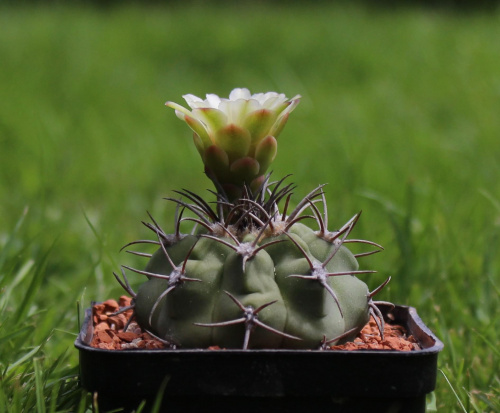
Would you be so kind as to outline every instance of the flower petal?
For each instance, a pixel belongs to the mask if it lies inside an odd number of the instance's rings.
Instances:
[[[212,133],[211,134],[224,127],[227,123],[227,118],[226,114],[222,111],[214,108],[198,108],[193,110],[193,114],[197,119],[205,124]]]
[[[262,103],[264,107],[271,109],[276,109],[274,108],[280,105],[287,101],[287,97],[283,94],[279,94],[275,92],[268,92],[264,94]]]
[[[175,114],[180,120],[185,121],[185,119],[186,115],[184,113],[177,110],[175,110]]]
[[[231,162],[239,158],[246,156],[249,150],[251,141],[250,133],[245,129],[233,124],[231,124],[216,132],[215,137],[215,143],[219,146],[227,153]]]
[[[182,96],[185,100],[188,105],[192,108],[204,107],[204,103],[203,99],[191,94],[187,94]]]
[[[228,115],[228,123],[233,123],[239,126],[244,126],[244,120],[247,114],[256,110],[260,109],[261,107],[257,101],[253,99],[245,100],[247,99],[238,99],[234,101],[223,99],[220,104],[219,109]]]
[[[205,147],[202,140],[198,134],[194,133],[193,134],[193,141],[195,145],[195,146],[203,160],[204,158]]]
[[[234,183],[245,183],[250,184],[257,176],[259,172],[260,166],[258,162],[254,159],[250,157],[245,157],[235,161],[230,165],[231,179]]]
[[[297,95],[291,100],[289,104],[281,113],[274,123],[270,131],[270,135],[271,133],[276,139],[283,129],[288,119],[289,115],[295,108],[300,102],[300,95]]]
[[[178,111],[186,115],[192,115],[191,111],[190,111],[184,107],[174,102],[168,101],[164,104],[167,106],[176,110],[176,112]],[[177,116],[180,118],[180,117],[178,114]]]
[[[246,115],[248,111],[248,101],[244,99],[238,99],[234,101],[223,101],[221,105],[225,110],[228,117],[228,123],[232,123],[242,127],[242,120]]]
[[[277,143],[276,139],[272,136],[267,136],[258,144],[256,149],[255,158],[260,164],[259,175],[264,174],[269,166],[275,158],[277,153]]]
[[[202,142],[205,148],[213,144],[213,143],[205,126],[200,121],[193,117],[185,115],[184,119],[185,121],[192,130],[198,135]]]
[[[229,174],[229,159],[227,153],[219,147],[215,145],[212,145],[205,150],[203,158],[205,166],[210,169],[210,171],[217,179],[219,181],[226,179]]]
[[[214,94],[207,94],[206,97],[207,97],[206,101],[210,106],[211,107],[217,109],[219,108],[219,105],[221,101],[221,99],[218,95]]]
[[[273,137],[277,138],[283,129],[286,124],[287,120],[288,122],[289,114],[287,113],[284,115],[279,117],[275,122],[270,131],[270,135],[275,136]]]
[[[256,93],[258,94],[253,94],[251,97],[251,99],[256,101],[261,106],[263,105],[266,99],[265,94],[263,93]]]
[[[284,109],[287,105],[287,100],[285,96],[283,95],[277,95],[275,96],[270,96],[264,101],[263,106],[267,108],[268,109],[275,110],[279,112]]]
[[[250,133],[253,145],[257,144],[262,138],[269,134],[269,131],[276,119],[276,114],[272,111],[265,109],[260,109],[249,114],[245,120],[244,125],[243,125]]]
[[[295,97],[289,100],[290,104],[288,106],[285,110],[286,113],[291,113],[300,102],[301,96],[302,95],[296,95]]]
[[[246,88],[235,88],[230,92],[229,96],[229,100],[233,101],[239,99],[243,99],[247,100],[251,98],[251,94],[249,90]]]

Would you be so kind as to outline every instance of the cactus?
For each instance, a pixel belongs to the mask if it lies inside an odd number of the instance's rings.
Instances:
[[[372,292],[358,276],[376,272],[359,268],[357,258],[378,252],[384,248],[373,242],[348,238],[359,218],[358,213],[338,230],[329,231],[326,199],[323,185],[314,189],[292,208],[291,199],[294,185],[285,183],[288,176],[276,182],[266,172],[277,151],[277,137],[301,96],[290,99],[272,92],[254,95],[245,89],[235,89],[227,100],[209,94],[205,101],[191,95],[184,96],[192,111],[172,102],[166,102],[194,131],[194,141],[205,165],[206,174],[215,184],[213,206],[198,195],[188,190],[175,191],[181,198],[165,198],[177,205],[173,234],[167,234],[150,215],[152,223],[144,223],[155,235],[153,240],[139,240],[126,245],[149,243],[157,245],[155,254],[127,251],[150,259],[144,270],[122,265],[121,276],[114,274],[120,284],[132,295],[133,317],[147,331],[173,348],[204,348],[211,347],[253,349],[262,348],[323,349],[355,337],[373,314],[383,335],[383,318],[373,298],[389,280]],[[127,279],[126,270],[144,275],[148,278],[135,293]],[[367,244],[376,249],[353,255],[345,245],[353,242]],[[193,223],[189,235],[180,231],[185,222]]]

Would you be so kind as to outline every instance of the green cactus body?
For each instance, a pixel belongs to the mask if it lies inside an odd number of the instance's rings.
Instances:
[[[163,245],[152,256],[144,272],[150,278],[139,289],[134,299],[136,317],[141,326],[170,343],[185,348],[205,348],[211,346],[226,348],[285,348],[300,349],[319,348],[323,342],[339,337],[354,336],[368,321],[370,313],[370,294],[366,284],[354,275],[359,271],[357,259],[344,245],[340,233],[328,239],[300,222],[289,222],[287,230],[283,230],[284,223],[271,220],[267,224],[256,229],[254,220],[250,220],[250,229],[245,225],[233,234],[228,230],[199,231],[197,235],[158,236]],[[220,223],[213,223],[212,227],[222,227]],[[155,232],[160,233],[156,225]]]

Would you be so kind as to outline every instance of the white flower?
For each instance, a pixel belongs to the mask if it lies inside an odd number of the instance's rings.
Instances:
[[[187,94],[183,96],[191,111],[174,102],[166,102],[166,105],[174,109],[178,117],[186,122],[202,141],[204,149],[218,142],[217,135],[228,126],[235,126],[242,129],[246,129],[250,134],[251,146],[257,145],[264,138],[271,135],[276,139],[286,123],[289,113],[299,104],[300,94],[289,100],[285,95],[274,92],[251,94],[247,88],[237,88],[232,90],[228,98],[221,98],[214,94],[207,94],[205,100],[191,94]]]
[[[213,180],[224,186],[228,184],[239,186],[254,182],[257,178],[261,178],[275,157],[277,150],[277,138],[287,121],[289,115],[300,102],[300,94],[289,100],[284,94],[272,92],[253,94],[246,88],[237,88],[232,90],[228,98],[221,98],[214,94],[207,94],[205,100],[191,94],[183,96],[190,110],[174,102],[166,102],[166,106],[173,108],[177,116],[186,123],[194,132],[194,142],[204,162],[208,176]]]

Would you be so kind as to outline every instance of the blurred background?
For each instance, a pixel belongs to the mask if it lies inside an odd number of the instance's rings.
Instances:
[[[166,228],[171,230],[173,208],[163,198],[184,187],[203,195],[210,187],[188,129],[164,103],[169,100],[184,104],[181,95],[215,93],[226,97],[234,87],[248,87],[253,93],[275,91],[303,97],[280,137],[278,155],[273,165],[274,176],[294,175],[296,199],[325,182],[331,226],[338,227],[360,210],[364,211],[353,236],[377,241],[386,251],[364,259],[362,265],[380,271],[367,281],[372,290],[390,275],[393,281],[377,298],[417,307],[420,315],[445,343],[437,392],[429,398],[429,410],[494,411],[499,407],[499,356],[500,144],[500,14],[497,1],[431,1],[385,2],[217,1],[124,2],[112,1],[0,1],[0,244],[0,308],[13,331],[23,330],[14,339],[4,329],[0,361],[5,369],[14,364],[0,386],[0,400],[18,400],[19,406],[40,406],[66,372],[76,372],[77,356],[70,348],[78,330],[76,301],[84,308],[90,301],[118,297],[122,292],[111,274],[122,264],[142,266],[141,260],[118,251],[127,242],[151,236],[141,223],[149,212]],[[18,366],[52,365],[59,356],[62,361],[43,377],[48,386],[37,400],[17,388],[19,380]],[[89,406],[72,386],[71,396],[56,398],[56,406]]]

